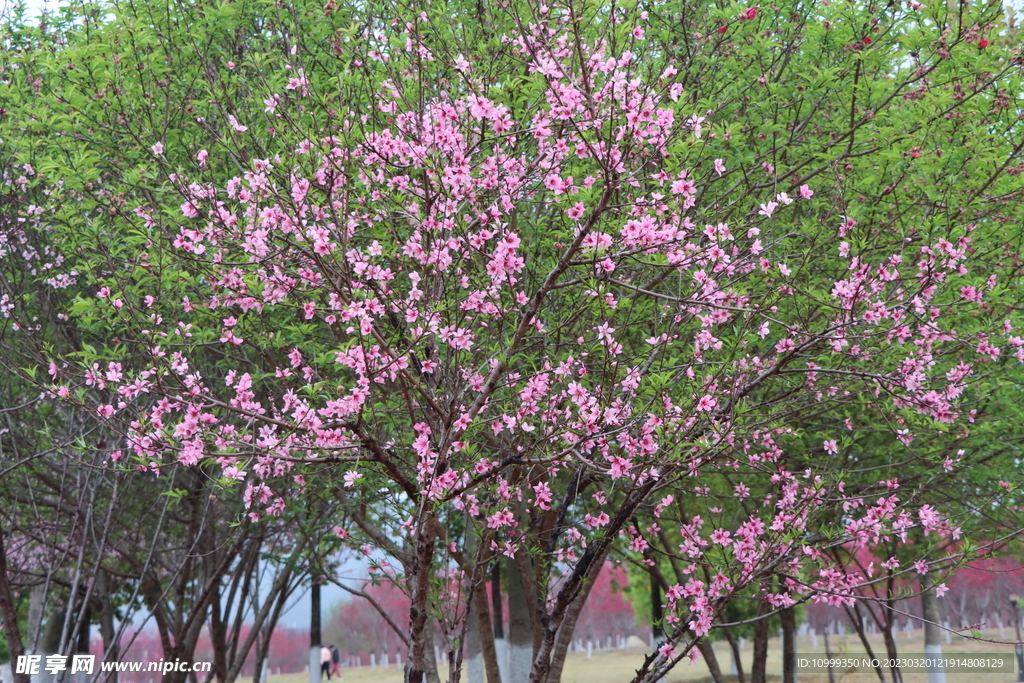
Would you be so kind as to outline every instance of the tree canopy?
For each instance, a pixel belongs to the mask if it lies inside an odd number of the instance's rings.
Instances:
[[[237,676],[250,648],[267,641],[285,598],[310,574],[331,576],[330,554],[343,545],[368,556],[376,577],[405,591],[409,613],[394,627],[407,647],[406,681],[436,680],[435,628],[456,682],[476,638],[490,683],[497,683],[487,591],[494,567],[509,604],[512,682],[557,683],[577,620],[608,558],[628,558],[664,585],[664,637],[635,678],[656,681],[726,623],[729,606],[766,619],[808,600],[853,605],[877,579],[855,563],[859,550],[883,551],[890,574],[913,564],[940,571],[978,543],[1003,544],[1016,533],[1016,486],[975,472],[1017,467],[1021,242],[1021,66],[1016,29],[999,4],[785,1],[768,7],[709,2],[316,3],[139,1],[69,6],[34,24],[8,20],[0,63],[3,188],[0,352],[7,375],[3,467],[32,486],[3,500],[4,539],[27,549],[8,555],[0,602],[15,608],[4,587],[64,582],[52,605],[68,614],[56,647],[67,653],[104,575],[123,581],[102,610],[145,601],[173,654],[188,657],[204,624],[211,628],[221,681]],[[263,556],[274,562],[277,592],[250,612],[257,622],[238,653],[244,599],[231,629],[220,607],[255,580]],[[117,657],[112,626],[104,647]]]

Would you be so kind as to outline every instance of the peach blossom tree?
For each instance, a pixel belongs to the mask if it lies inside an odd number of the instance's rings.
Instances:
[[[277,35],[286,48],[233,61],[213,57],[225,81],[248,79],[231,100],[211,98],[174,126],[155,126],[135,140],[138,164],[116,180],[132,191],[118,192],[110,175],[78,188],[23,166],[13,183],[46,191],[5,239],[75,226],[84,196],[103,198],[74,247],[48,262],[45,277],[52,289],[71,292],[59,313],[94,340],[73,352],[58,352],[34,325],[28,299],[4,298],[6,325],[36,355],[39,367],[25,373],[53,398],[86,410],[117,439],[110,466],[156,478],[185,467],[208,474],[223,492],[240,492],[248,521],[281,516],[319,529],[366,555],[378,580],[398,584],[409,596],[408,617],[396,625],[408,647],[405,680],[415,683],[435,677],[434,624],[442,635],[453,681],[460,680],[466,640],[476,632],[491,676],[495,660],[484,584],[497,561],[506,571],[513,681],[557,682],[580,610],[612,549],[644,560],[666,525],[679,542],[658,547],[682,567],[666,594],[665,639],[645,661],[636,680],[660,679],[720,622],[724,606],[736,592],[753,590],[776,610],[807,599],[848,604],[871,577],[839,567],[829,548],[907,538],[910,529],[954,535],[958,529],[930,507],[909,513],[896,493],[849,491],[823,458],[796,469],[785,453],[803,438],[795,423],[855,407],[859,421],[896,410],[919,438],[971,419],[965,407],[978,361],[1020,352],[1022,342],[985,299],[996,286],[974,244],[987,228],[953,217],[919,235],[879,229],[839,210],[825,181],[737,160],[729,123],[687,98],[686,71],[647,47],[648,15],[565,5],[512,16],[475,61],[456,40],[441,40],[443,16],[422,12],[337,33],[328,51],[346,64],[334,75],[297,36]],[[313,520],[307,513],[325,497],[344,512]],[[843,448],[841,434],[814,435],[826,455]],[[753,26],[759,9],[743,8],[729,30]],[[714,500],[724,493],[742,504],[728,517]],[[772,178],[767,187],[741,186],[754,171]]]

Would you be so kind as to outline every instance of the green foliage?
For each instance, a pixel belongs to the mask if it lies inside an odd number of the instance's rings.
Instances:
[[[183,228],[181,179],[211,185],[251,171],[256,160],[286,158],[296,172],[311,172],[315,163],[292,152],[301,141],[332,136],[347,139],[389,123],[375,92],[387,80],[407,111],[441,95],[464,96],[484,84],[515,121],[529,120],[548,85],[542,74],[528,70],[503,36],[515,34],[520,21],[548,22],[523,3],[431,3],[408,7],[387,1],[157,3],[138,1],[65,7],[36,27],[15,16],[5,30],[0,66],[0,138],[12,169],[34,168],[12,204],[22,218],[44,205],[38,249],[60,244],[61,273],[77,273],[66,287],[49,285],[50,268],[31,273],[21,301],[32,311],[66,310],[70,320],[43,317],[45,344],[19,349],[18,378],[28,387],[46,383],[43,360],[59,352],[84,364],[142,364],[148,352],[138,340],[174,320],[163,351],[203,347],[196,361],[207,378],[244,366],[261,392],[270,390],[293,348],[320,374],[301,389],[306,399],[318,403],[348,378],[333,357],[353,344],[287,311],[247,311],[232,330],[246,342],[233,347],[218,343],[225,310],[197,306],[182,313],[181,301],[208,301],[220,285],[207,261],[174,257],[173,237]],[[666,171],[674,175],[726,159],[722,173],[698,177],[696,224],[729,223],[737,235],[750,231],[785,257],[788,268],[736,287],[747,301],[806,330],[835,306],[830,284],[847,276],[850,261],[821,254],[841,250],[871,266],[889,256],[916,263],[922,246],[967,236],[968,226],[978,226],[972,248],[983,255],[986,268],[957,275],[957,285],[987,290],[982,311],[950,294],[929,304],[953,312],[959,333],[976,336],[1021,301],[1022,161],[1019,34],[999,5],[937,2],[918,7],[896,3],[783,1],[740,22],[743,5],[689,1],[575,4],[573,22],[583,44],[607,43],[611,55],[628,49],[651,76],[678,71],[675,116],[706,115],[703,135],[672,139]],[[1019,472],[1021,371],[1006,349],[971,380],[975,426],[958,431],[869,392],[847,396],[840,411],[823,412],[813,391],[794,403],[779,399],[806,387],[812,368],[793,370],[768,390],[745,397],[742,420],[781,429],[787,470],[826,469],[867,498],[883,494],[878,480],[897,478],[913,505],[949,503],[964,527],[1011,528],[1020,494],[991,488],[992,472]],[[718,528],[734,528],[778,492],[776,482],[758,479],[748,497],[735,493],[742,457],[705,438],[677,444],[665,462],[683,461],[690,449],[722,449],[710,484],[700,493],[677,481],[665,551],[676,553],[678,527],[698,514]],[[392,535],[395,509],[412,514],[415,507],[376,470],[359,498],[348,499],[328,466],[303,470],[326,479],[324,489],[310,492],[297,485],[280,493],[304,500],[310,529],[330,496]],[[565,216],[563,202],[522,201],[513,217],[534,260],[554,263],[575,228]],[[719,336],[722,365],[769,352],[788,331],[739,314]],[[697,327],[681,323],[681,342],[652,362],[652,375],[636,399],[641,404],[693,379],[685,374]],[[634,348],[651,333],[661,305],[654,298],[621,297],[616,317],[619,338]],[[397,219],[359,227],[390,256],[398,251],[404,227]],[[529,340],[549,355],[583,347],[569,324]],[[603,302],[570,290],[551,296],[554,309],[599,317]],[[794,197],[805,185],[820,202],[768,217],[757,211],[784,191]],[[272,101],[301,69],[313,94],[302,106],[274,108]],[[621,288],[649,287],[663,299],[682,298],[694,285],[671,274],[655,283],[622,282]],[[496,355],[516,331],[499,323],[488,352],[528,373],[547,355],[525,361]],[[753,599],[723,605],[727,622],[749,618]],[[571,200],[594,203],[608,184],[600,177]],[[568,161],[564,172],[582,181],[591,165],[583,157]],[[404,55],[403,30],[421,37],[425,51]],[[867,340],[863,354],[884,354],[892,339]],[[162,492],[177,507],[201,487]],[[650,613],[649,594],[639,587],[633,597],[639,613]],[[710,548],[701,570],[718,564],[726,550]],[[807,543],[810,532],[782,530],[792,544]],[[477,80],[463,77],[454,56],[471,63]],[[612,292],[607,280],[589,276],[588,289]],[[657,569],[676,583],[675,567],[658,558]],[[942,464],[962,450],[962,463],[947,474]],[[830,529],[843,519],[838,509],[819,522]],[[808,364],[832,357],[823,349],[807,352]],[[463,530],[461,515],[443,521],[454,533]],[[826,439],[838,439],[837,454],[822,448]],[[399,421],[385,441],[412,426]],[[80,404],[96,390],[79,387]],[[477,457],[478,444],[467,445],[466,458]],[[589,363],[607,363],[598,348]],[[757,577],[767,591],[774,579]]]

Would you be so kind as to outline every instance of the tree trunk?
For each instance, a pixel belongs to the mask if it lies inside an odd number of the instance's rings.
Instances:
[[[238,676],[260,631],[265,629],[265,644],[268,649],[270,636],[290,593],[289,586],[292,574],[291,563],[280,571],[259,610],[254,616],[250,631],[242,643],[235,659],[227,673],[227,683],[233,683]],[[315,638],[320,641],[320,632],[319,605],[315,605],[311,627],[316,626]],[[305,538],[292,552],[291,560],[295,562],[304,551],[307,540]],[[189,657],[194,657],[195,642],[190,641]],[[314,634],[311,633],[311,644],[313,641]],[[254,675],[259,676],[258,669]]]
[[[496,654],[494,637],[488,604],[486,585],[481,585],[474,595],[474,600],[477,610],[477,617],[487,683],[502,683]]]
[[[432,667],[428,667],[428,658],[433,663],[433,633],[428,628],[430,584],[436,539],[436,521],[430,511],[423,511],[415,541],[415,553],[409,578],[410,596],[409,642],[410,650],[405,672],[405,683],[430,683],[427,678],[427,669],[433,669],[436,678],[436,662]]]
[[[54,654],[58,653],[60,646],[61,633],[65,616],[66,610],[63,606],[59,607],[55,606],[46,621],[38,652],[44,654]]]
[[[866,654],[873,662],[876,658],[864,628],[862,615],[860,608],[859,603],[855,603],[852,612],[849,607],[843,606],[846,612],[865,649]],[[873,667],[879,679],[880,683],[886,683],[884,671],[879,664]]]
[[[710,674],[714,683],[725,683],[722,675],[712,643],[703,638],[698,641],[697,646],[707,665]]]
[[[290,585],[291,569],[283,569],[287,576],[281,584],[281,588],[277,596],[277,601],[269,618],[263,627],[263,638],[257,642],[257,648],[253,682],[258,683],[268,683],[264,675],[264,666],[269,658],[271,639],[284,607],[292,592],[292,588]],[[268,602],[274,599],[273,593],[267,597]]]
[[[207,677],[207,683],[215,678],[221,683],[226,680],[227,672],[227,625],[221,615],[221,594],[218,588],[214,601],[211,604],[210,636],[213,653],[213,660],[210,672]]]
[[[7,570],[6,553],[3,537],[4,533],[0,530],[0,614],[4,622],[4,631],[7,641],[10,658],[12,665],[17,662],[17,658],[24,655],[23,645],[17,617],[17,612],[10,586]],[[16,683],[29,683],[29,675],[22,673],[12,673]],[[12,671],[17,671],[16,666],[12,666]]]
[[[893,628],[895,623],[895,612],[893,608],[895,603],[894,595],[895,591],[894,579],[891,575],[887,581],[887,598],[884,604],[884,618],[881,625],[888,658],[895,663],[898,659],[898,650],[893,632]],[[893,683],[903,683],[902,675],[899,667],[894,666],[890,668]]]
[[[491,594],[494,644],[496,661],[500,680],[504,683],[510,683],[511,679],[508,667],[508,643],[505,637],[502,599],[501,578],[501,559],[494,559],[491,572]]]
[[[47,580],[32,587],[30,598],[30,602],[27,627],[27,637],[23,647],[27,652],[34,653],[38,652],[40,635],[42,627],[43,614],[48,585]]]
[[[540,563],[534,563],[527,552],[517,553],[515,559],[519,568],[524,593],[528,607],[528,612],[530,620],[530,626],[533,637],[532,649],[535,654],[540,650],[543,633],[543,618],[546,608],[542,597],[544,593],[540,569]]]
[[[425,663],[426,665],[424,673],[426,683],[440,683],[440,679],[436,660],[434,647],[435,643],[435,627],[432,619],[427,622],[427,643],[425,655]]]
[[[519,565],[513,558],[506,558],[504,563],[506,568],[509,617],[509,631],[508,638],[510,650],[510,663],[509,667],[510,679],[507,683],[527,683],[534,659],[534,637],[530,615],[530,610],[523,585],[523,580],[528,577],[521,576]]]
[[[939,624],[940,617],[938,600],[935,590],[934,579],[931,571],[921,575],[921,599],[924,623],[925,654],[927,659],[932,660],[940,658],[942,654],[941,635]],[[928,683],[947,683],[943,666],[928,666]]]
[[[738,683],[746,683],[743,666],[740,656],[740,652],[738,644],[730,629],[725,626],[722,630],[731,650],[732,656],[732,660],[735,664],[737,675]]]
[[[796,622],[794,613],[792,607],[781,610],[780,615],[782,630],[783,664],[783,683],[796,683]]]
[[[99,607],[98,614],[98,621],[105,654],[108,661],[117,661],[119,654],[119,647],[116,640],[115,613],[111,582],[109,575],[101,569],[97,577],[96,592],[96,598]],[[112,681],[116,680],[116,676],[107,679]]]
[[[754,622],[753,653],[753,659],[751,677],[751,683],[766,683],[766,662],[768,651],[768,638],[769,627],[767,615],[771,609],[766,601],[760,601],[758,607],[757,617],[763,617]]]
[[[830,683],[836,683],[834,669],[831,663],[833,658],[829,637],[829,625],[826,625],[823,631],[823,635],[826,657],[827,662],[828,660],[828,675]]]
[[[577,596],[573,602],[566,610],[553,647],[550,665],[545,683],[560,683],[565,661],[574,633],[576,624],[592,588],[600,572],[593,576],[592,580],[583,583]],[[601,556],[598,560],[603,568],[604,556]]]
[[[88,654],[90,641],[91,629],[91,606],[87,603],[82,606],[82,612],[81,623],[77,635],[77,643],[75,651],[80,654]]]
[[[484,589],[476,586],[470,601],[465,636],[464,656],[465,678],[466,683],[485,683],[484,662],[478,603],[475,595]]]

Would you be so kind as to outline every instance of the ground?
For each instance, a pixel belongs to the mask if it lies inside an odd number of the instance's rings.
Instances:
[[[635,669],[643,662],[644,653],[639,651],[601,650],[588,659],[585,653],[569,654],[561,683],[630,683]],[[343,669],[343,683],[400,683],[403,673],[392,665],[388,670],[367,667]],[[971,641],[955,637],[952,645],[943,644],[944,654],[959,653],[990,653],[1013,657],[1013,646]],[[1010,683],[1017,680],[1017,673],[951,673],[947,673],[947,683]],[[682,663],[664,680],[668,683],[710,680],[704,661],[698,660],[690,664]],[[832,637],[833,657],[864,653],[855,634],[848,633],[842,637]],[[897,635],[901,656],[922,655],[924,651],[923,631],[917,630],[909,640],[904,632]],[[873,670],[862,672],[835,671],[835,683],[874,683],[879,680]],[[778,680],[781,673],[781,651],[779,639],[771,640],[767,667],[772,680]],[[823,639],[819,636],[817,648],[812,647],[810,636],[802,636],[798,642],[798,655],[824,655]],[[268,683],[308,683],[308,673],[271,676]],[[829,683],[828,673],[800,673],[798,683]],[[724,642],[715,647],[722,671],[728,671],[730,661]],[[869,638],[876,657],[884,656],[884,646],[879,634]],[[925,683],[928,675],[923,674],[904,674],[904,683]],[[745,668],[749,678],[751,647],[748,643],[744,651]],[[994,640],[999,639],[999,631],[992,629],[981,632],[983,637]],[[1008,639],[1014,636],[1007,628],[1003,635]],[[238,683],[251,683],[251,679],[240,679]],[[732,682],[736,677],[726,677]]]

